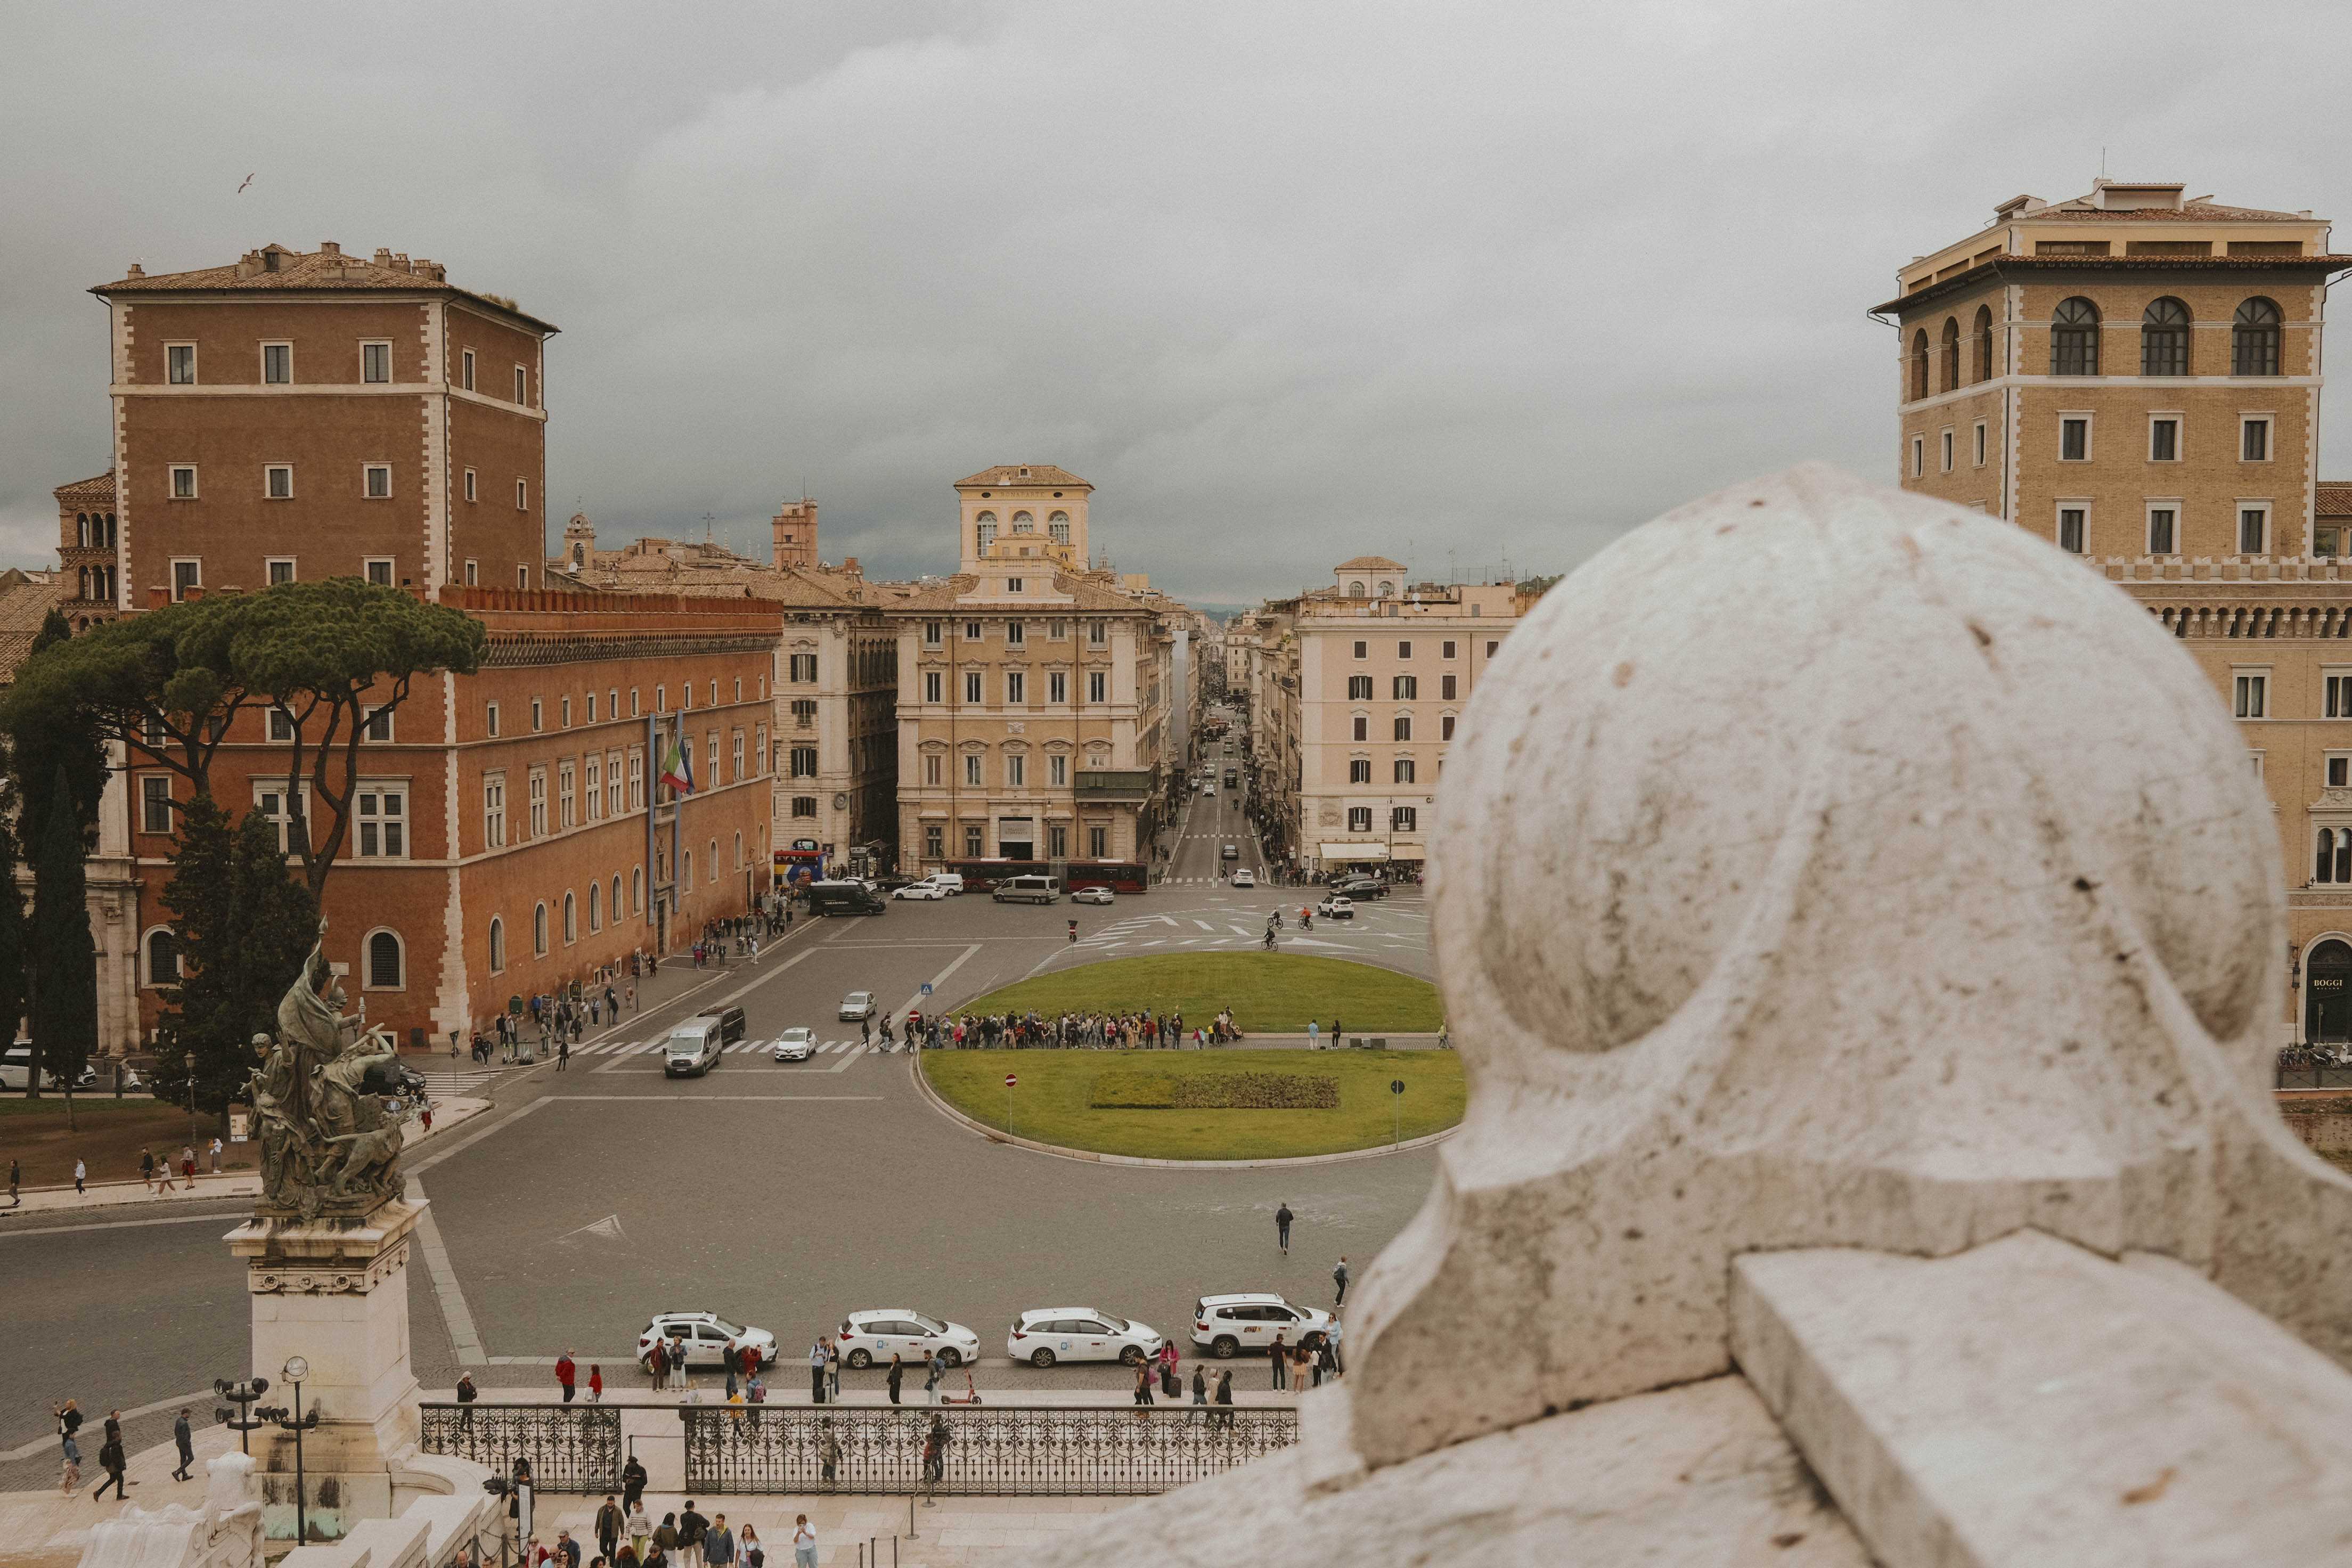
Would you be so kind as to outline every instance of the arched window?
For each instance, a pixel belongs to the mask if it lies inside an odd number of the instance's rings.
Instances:
[[[2086,299],[2077,296],[2061,301],[2052,316],[2051,374],[2054,375],[2095,375],[2099,374],[2099,315],[2095,306]]]
[[[1031,533],[1034,531],[1034,521],[1033,514],[1025,510],[1015,512],[1013,521],[1013,531],[1017,533]]]
[[[1384,580],[1379,583],[1377,587],[1378,596],[1383,597],[1392,596],[1396,591],[1394,583]]]
[[[1360,581],[1351,581],[1348,585],[1348,596],[1351,598],[1362,598],[1366,596],[1366,586],[1364,583]]]
[[[107,546],[113,546],[119,543],[117,533],[115,514],[106,514],[105,521],[107,537],[104,542]]]
[[[562,925],[563,940],[568,945],[576,942],[578,933],[577,923],[577,901],[574,893],[567,891],[563,897],[562,905]]]
[[[713,837],[708,841],[706,863],[709,868],[709,879],[714,883],[719,879],[719,863],[717,856],[717,840]]]
[[[1928,396],[1928,342],[1926,331],[1922,327],[1915,332],[1911,353],[1910,374],[1910,397],[1915,401]]]
[[[169,927],[158,927],[149,932],[145,941],[147,984],[152,986],[177,985],[181,977],[176,935]]]
[[[1941,335],[1941,352],[1943,363],[1942,383],[1945,391],[1957,390],[1962,383],[1959,327],[1956,318],[1948,317],[1943,326]]]
[[[379,930],[371,933],[366,940],[366,987],[378,990],[396,990],[404,988],[404,958],[402,942],[398,935],[390,930]]]
[[[2189,375],[2191,316],[2186,305],[2176,298],[2165,297],[2153,301],[2144,312],[2141,337],[2141,374],[2145,376],[2182,376]]]
[[[2280,374],[2281,313],[2275,302],[2257,296],[2242,302],[2236,311],[2232,327],[2232,376],[2276,375]]]
[[[77,545],[85,547],[90,545],[90,521],[89,514],[77,514],[76,523],[77,529]]]
[[[998,531],[998,522],[993,511],[982,511],[976,517],[978,548],[984,552],[993,542]]]
[[[537,956],[543,957],[549,953],[549,917],[547,906],[542,902],[535,905],[533,920],[534,952]]]
[[[1071,525],[1067,512],[1056,510],[1050,515],[1048,524],[1049,536],[1054,543],[1066,545],[1071,542]]]
[[[603,930],[602,883],[592,881],[589,888],[587,904],[588,928],[592,933]]]
[[[744,848],[742,834],[739,831],[733,835],[734,863],[735,868],[741,869],[744,865]]]
[[[633,868],[631,875],[629,909],[632,914],[642,914],[644,910],[643,867]]]
[[[495,917],[489,922],[488,934],[488,942],[489,969],[492,973],[502,973],[506,965],[505,941],[502,920]]]
[[[690,851],[686,851],[682,857],[682,870],[675,897],[682,898],[690,894],[693,882],[692,859]]]
[[[610,908],[614,922],[617,925],[624,914],[623,889],[622,880],[618,874],[614,874],[611,880],[610,894]]]

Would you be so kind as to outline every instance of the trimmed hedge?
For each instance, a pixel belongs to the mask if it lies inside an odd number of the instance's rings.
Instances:
[[[1338,1079],[1294,1073],[1265,1072],[1171,1076],[1123,1072],[1098,1076],[1091,1085],[1089,1106],[1096,1109],[1337,1110],[1340,1104]]]

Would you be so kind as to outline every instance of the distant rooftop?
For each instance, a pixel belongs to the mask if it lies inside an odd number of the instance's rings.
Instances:
[[[250,251],[232,264],[174,273],[149,275],[135,262],[124,278],[90,289],[100,296],[136,293],[247,291],[427,291],[455,293],[482,301],[551,333],[559,329],[520,310],[513,299],[449,285],[443,264],[378,247],[370,259],[345,254],[335,241],[322,241],[318,251],[304,253],[273,243]]]
[[[1092,489],[1089,482],[1055,466],[1041,464],[1025,465],[1001,465],[985,469],[958,481],[955,488],[980,487],[1043,486]]]

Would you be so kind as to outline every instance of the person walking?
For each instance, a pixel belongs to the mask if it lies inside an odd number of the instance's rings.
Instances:
[[[82,1159],[77,1158],[74,1167],[74,1185],[78,1194],[85,1194],[86,1166]]]
[[[905,1369],[902,1358],[894,1352],[887,1380],[888,1401],[893,1405],[900,1405]]]
[[[593,1524],[601,1557],[608,1563],[615,1557],[626,1518],[612,1495],[606,1493]]]
[[[793,1540],[794,1557],[794,1568],[817,1568],[818,1539],[817,1533],[810,1524],[806,1513],[796,1516],[795,1531]]]
[[[737,1553],[734,1533],[728,1528],[726,1514],[720,1513],[714,1518],[704,1539],[702,1557],[708,1568],[734,1568]]]
[[[662,1521],[654,1530],[651,1540],[656,1561],[674,1559],[679,1549],[677,1514],[673,1511],[665,1512]]]
[[[16,1159],[11,1158],[9,1168],[9,1195],[11,1207],[21,1206],[20,1184],[21,1181],[21,1164]]]
[[[927,1405],[936,1405],[940,1403],[939,1385],[945,1374],[946,1367],[943,1353],[935,1351],[927,1364],[928,1369],[924,1385]]]
[[[564,1404],[572,1404],[575,1396],[577,1372],[572,1351],[567,1348],[559,1358],[554,1367],[555,1376],[562,1392],[562,1399]]]
[[[648,1483],[648,1473],[641,1461],[633,1452],[622,1473],[624,1511],[634,1516],[642,1514],[642,1496]],[[635,1542],[641,1555],[645,1545],[642,1537],[650,1531],[637,1528],[640,1521],[633,1520],[628,1527],[630,1535],[640,1538]]]
[[[811,1382],[811,1401],[814,1405],[825,1403],[825,1382],[829,1358],[828,1339],[821,1334],[813,1344],[808,1356]]]
[[[1289,1359],[1284,1335],[1281,1331],[1277,1331],[1269,1349],[1269,1361],[1271,1374],[1270,1389],[1279,1391],[1286,1388]]]
[[[646,1360],[646,1364],[650,1376],[652,1388],[657,1392],[665,1386],[668,1367],[668,1358],[666,1341],[657,1340]]]
[[[110,1437],[102,1444],[100,1453],[100,1462],[108,1478],[101,1482],[92,1497],[94,1502],[101,1500],[109,1485],[116,1489],[118,1500],[127,1500],[125,1473],[128,1462],[120,1437]]]
[[[212,1139],[210,1146],[210,1173],[216,1175],[220,1173],[224,1147],[222,1140],[216,1136]]]
[[[1345,1255],[1341,1255],[1333,1271],[1332,1277],[1336,1286],[1335,1308],[1343,1304],[1350,1275]]]
[[[840,1403],[841,1394],[842,1355],[838,1346],[836,1342],[829,1348],[826,1371],[828,1398],[833,1403]]]
[[[1137,1365],[1133,1399],[1134,1405],[1139,1407],[1153,1405],[1156,1402],[1154,1394],[1154,1370],[1147,1363]]]
[[[1277,1230],[1278,1246],[1281,1255],[1288,1256],[1290,1242],[1290,1236],[1294,1216],[1286,1201],[1277,1209],[1275,1218]]]
[[[571,1036],[560,1030],[557,1037],[557,1071],[562,1072],[567,1070],[569,1057],[571,1053]]]
[[[1197,1363],[1191,1383],[1192,1398],[1191,1403],[1193,1407],[1204,1409],[1208,1403],[1208,1385],[1204,1369]],[[1188,1414],[1188,1426],[1193,1417]]]
[[[686,1502],[677,1521],[678,1555],[683,1568],[702,1568],[704,1547],[710,1521],[697,1510],[694,1500],[688,1498]]]
[[[601,1404],[604,1384],[600,1363],[592,1363],[588,1384],[591,1404]]]
[[[1230,1369],[1221,1371],[1213,1399],[1214,1405],[1220,1407],[1220,1421],[1229,1428],[1234,1424],[1231,1407],[1234,1404],[1232,1388],[1232,1373]]]
[[[193,1480],[191,1470],[194,1460],[192,1428],[187,1407],[183,1407],[177,1412],[173,1431],[179,1463],[173,1473],[173,1479],[184,1482]]]
[[[745,1568],[765,1568],[766,1560],[763,1547],[752,1523],[748,1519],[738,1534],[738,1553]]]

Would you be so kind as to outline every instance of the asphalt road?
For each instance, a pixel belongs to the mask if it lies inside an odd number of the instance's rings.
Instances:
[[[484,1387],[550,1383],[548,1365],[564,1349],[625,1380],[637,1331],[656,1310],[711,1310],[774,1331],[789,1358],[850,1310],[906,1306],[968,1324],[982,1336],[984,1384],[1126,1387],[1123,1369],[1066,1366],[1042,1373],[1002,1361],[1005,1326],[1022,1307],[1090,1306],[1141,1320],[1182,1340],[1198,1294],[1267,1289],[1328,1307],[1332,1263],[1344,1252],[1360,1271],[1420,1205],[1434,1168],[1432,1152],[1280,1171],[1162,1171],[1068,1161],[991,1142],[944,1120],[917,1094],[908,1057],[864,1051],[836,1009],[846,991],[870,990],[899,1015],[934,984],[929,1006],[952,1007],[1040,969],[1148,952],[1254,947],[1268,910],[1297,908],[1302,889],[1232,889],[1217,879],[1221,844],[1234,841],[1255,869],[1257,849],[1227,791],[1187,806],[1167,883],[1108,907],[997,905],[982,897],[893,904],[885,916],[801,922],[755,964],[711,973],[691,995],[625,1022],[570,1062],[486,1075],[497,1110],[412,1159],[467,1311],[453,1326],[420,1247],[408,1269],[415,1367],[426,1386],[448,1387],[465,1364]],[[70,1394],[91,1414],[172,1401],[247,1369],[247,1297],[220,1237],[240,1217],[232,1207],[174,1208],[164,1225],[136,1214],[0,1232],[0,1298],[19,1352],[0,1362],[0,1489],[53,1479],[49,1405]],[[667,1080],[650,1045],[678,1018],[730,999],[746,1008],[751,1043],[806,1025],[834,1047],[800,1065],[739,1049],[702,1079]],[[1428,973],[1426,926],[1415,894],[1371,907],[1326,948],[1285,944]],[[134,1447],[168,1438],[169,1408],[128,1422]],[[1286,1200],[1297,1215],[1291,1258],[1276,1255],[1271,1215]]]

